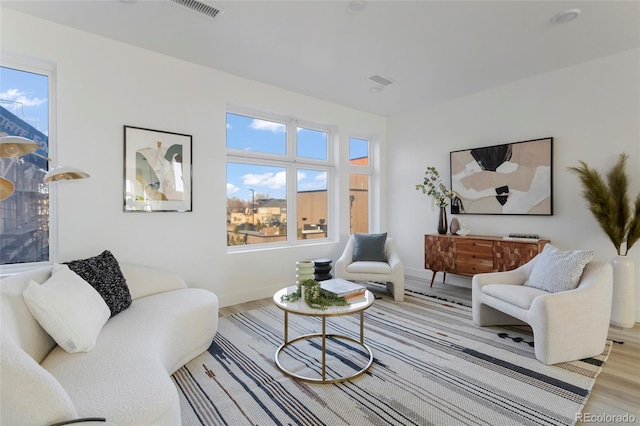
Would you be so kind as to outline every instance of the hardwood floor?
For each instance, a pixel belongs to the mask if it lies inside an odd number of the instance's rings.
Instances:
[[[627,329],[613,326],[609,328],[609,338],[614,342],[612,350],[603,370],[597,379],[582,415],[586,423],[596,425],[625,424],[640,424],[640,324],[636,323],[635,327]],[[422,282],[414,282],[406,281],[406,289],[418,289],[423,293],[471,304],[471,289],[435,282],[433,288]],[[271,297],[219,309],[219,316],[226,316],[270,305],[273,303]]]

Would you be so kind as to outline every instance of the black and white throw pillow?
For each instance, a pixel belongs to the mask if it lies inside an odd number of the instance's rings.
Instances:
[[[112,317],[129,307],[132,303],[132,299],[126,281],[117,261],[110,251],[106,250],[102,253],[94,257],[66,262],[70,269],[81,277],[91,285],[100,295],[105,301],[111,312]]]

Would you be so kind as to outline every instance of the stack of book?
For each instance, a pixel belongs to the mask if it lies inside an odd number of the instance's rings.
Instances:
[[[339,297],[343,297],[347,300],[351,300],[360,297],[364,296],[366,290],[365,286],[342,279],[336,278],[323,281],[320,282],[321,289],[334,294]]]
[[[524,241],[537,242],[540,240],[540,236],[537,234],[528,234],[514,233],[510,233],[508,237],[503,237],[504,240],[519,240]]]

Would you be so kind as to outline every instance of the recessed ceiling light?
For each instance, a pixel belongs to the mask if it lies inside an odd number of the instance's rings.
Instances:
[[[364,1],[351,1],[348,5],[347,9],[349,13],[353,14],[357,14],[362,12],[366,7],[366,2]]]
[[[378,85],[370,88],[369,91],[373,93],[377,93],[382,91],[384,90],[384,86],[380,85]]]
[[[561,24],[569,22],[577,18],[581,13],[581,9],[570,9],[563,12],[559,13],[551,18],[551,24]]]

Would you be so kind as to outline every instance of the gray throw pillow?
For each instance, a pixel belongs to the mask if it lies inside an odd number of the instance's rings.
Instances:
[[[355,244],[353,259],[353,261],[372,261],[387,262],[385,246],[386,244],[387,233],[373,234],[359,234],[354,234]]]
[[[561,251],[550,244],[546,244],[537,261],[533,268],[529,278],[524,285],[554,293],[564,291],[575,289],[578,285],[585,266],[594,257],[594,251],[588,250]]]
[[[98,256],[90,258],[66,262],[70,269],[81,277],[91,285],[100,295],[105,301],[111,312],[111,318],[130,306],[132,302],[132,300],[128,286],[117,261],[110,251],[106,250]]]

